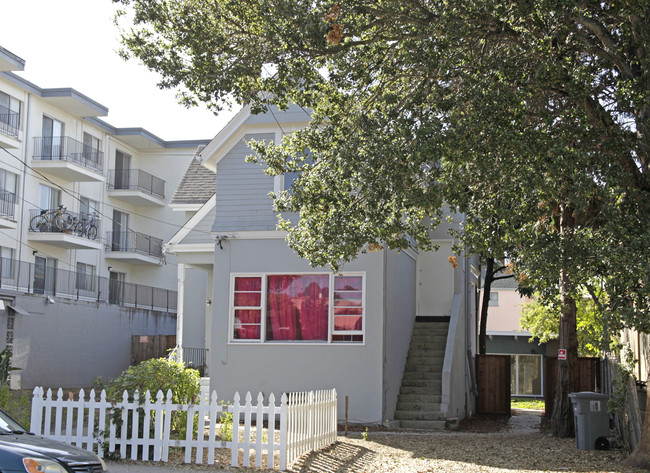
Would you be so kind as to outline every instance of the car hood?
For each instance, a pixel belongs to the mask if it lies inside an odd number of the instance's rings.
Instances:
[[[38,454],[57,459],[66,463],[92,463],[97,462],[97,457],[92,453],[77,447],[72,446],[64,443],[51,440],[40,436],[28,434],[10,434],[5,435],[0,435],[0,448],[5,448],[25,454]]]

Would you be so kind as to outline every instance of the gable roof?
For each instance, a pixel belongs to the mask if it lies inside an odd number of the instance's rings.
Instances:
[[[195,206],[197,209],[215,194],[216,178],[216,173],[201,165],[200,160],[196,158],[191,161],[173,196],[170,204],[172,207],[177,206]],[[199,148],[198,153],[203,148]]]
[[[279,132],[283,134],[292,132],[297,129],[304,128],[310,119],[310,112],[296,105],[291,105],[285,110],[279,110],[278,106],[270,105],[266,113],[255,115],[251,113],[250,106],[246,104],[207,145],[199,154],[203,166],[215,172],[218,163],[236,143],[248,133],[261,132]]]

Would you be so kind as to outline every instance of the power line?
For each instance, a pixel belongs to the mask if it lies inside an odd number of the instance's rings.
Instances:
[[[61,190],[66,194],[72,197],[76,200],[83,203],[81,200],[81,192],[77,195],[64,187],[54,182],[38,170],[23,162],[20,158],[9,151],[5,147],[0,146],[1,149],[33,172],[30,176],[35,177],[39,177]],[[156,222],[168,225],[178,230],[184,228],[184,225],[175,224],[146,215],[141,214],[110,204],[110,207],[121,212],[140,217]],[[98,214],[112,222],[117,224],[122,227],[122,223],[113,219],[113,218],[97,210]],[[209,235],[212,233],[199,229],[195,229],[195,231]],[[33,206],[34,204],[25,200],[24,197],[18,197]],[[15,170],[20,170],[18,167],[12,166]],[[127,227],[126,230],[130,230]]]

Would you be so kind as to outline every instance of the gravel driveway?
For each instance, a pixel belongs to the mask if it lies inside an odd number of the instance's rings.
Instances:
[[[475,418],[462,424],[459,432],[387,432],[380,429],[369,429],[367,440],[363,439],[363,431],[349,432],[348,436],[339,436],[337,444],[308,455],[291,465],[289,471],[296,473],[402,473],[483,472],[487,473],[544,472],[636,472],[641,471],[622,466],[621,462],[626,455],[618,449],[603,451],[583,451],[576,448],[575,439],[556,439],[547,433],[539,413],[533,412],[515,411],[511,419],[497,418]],[[189,465],[146,466],[142,463],[110,462],[109,467],[112,473],[176,473],[180,471],[213,471],[242,473],[275,471],[266,469]]]

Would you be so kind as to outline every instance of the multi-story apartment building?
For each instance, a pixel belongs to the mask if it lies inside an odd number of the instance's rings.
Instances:
[[[209,140],[165,141],[140,128],[115,128],[99,118],[107,115],[109,109],[72,88],[43,89],[21,77],[25,60],[0,47],[0,345],[13,353],[12,364],[20,370],[12,374],[12,384],[29,388],[35,385],[76,387],[89,385],[97,375],[107,379],[120,373],[131,362],[131,345],[135,335],[144,342],[158,335],[174,336],[176,327],[177,269],[174,255],[164,255],[163,245],[185,222],[185,214],[171,210],[168,203],[198,147]]]

